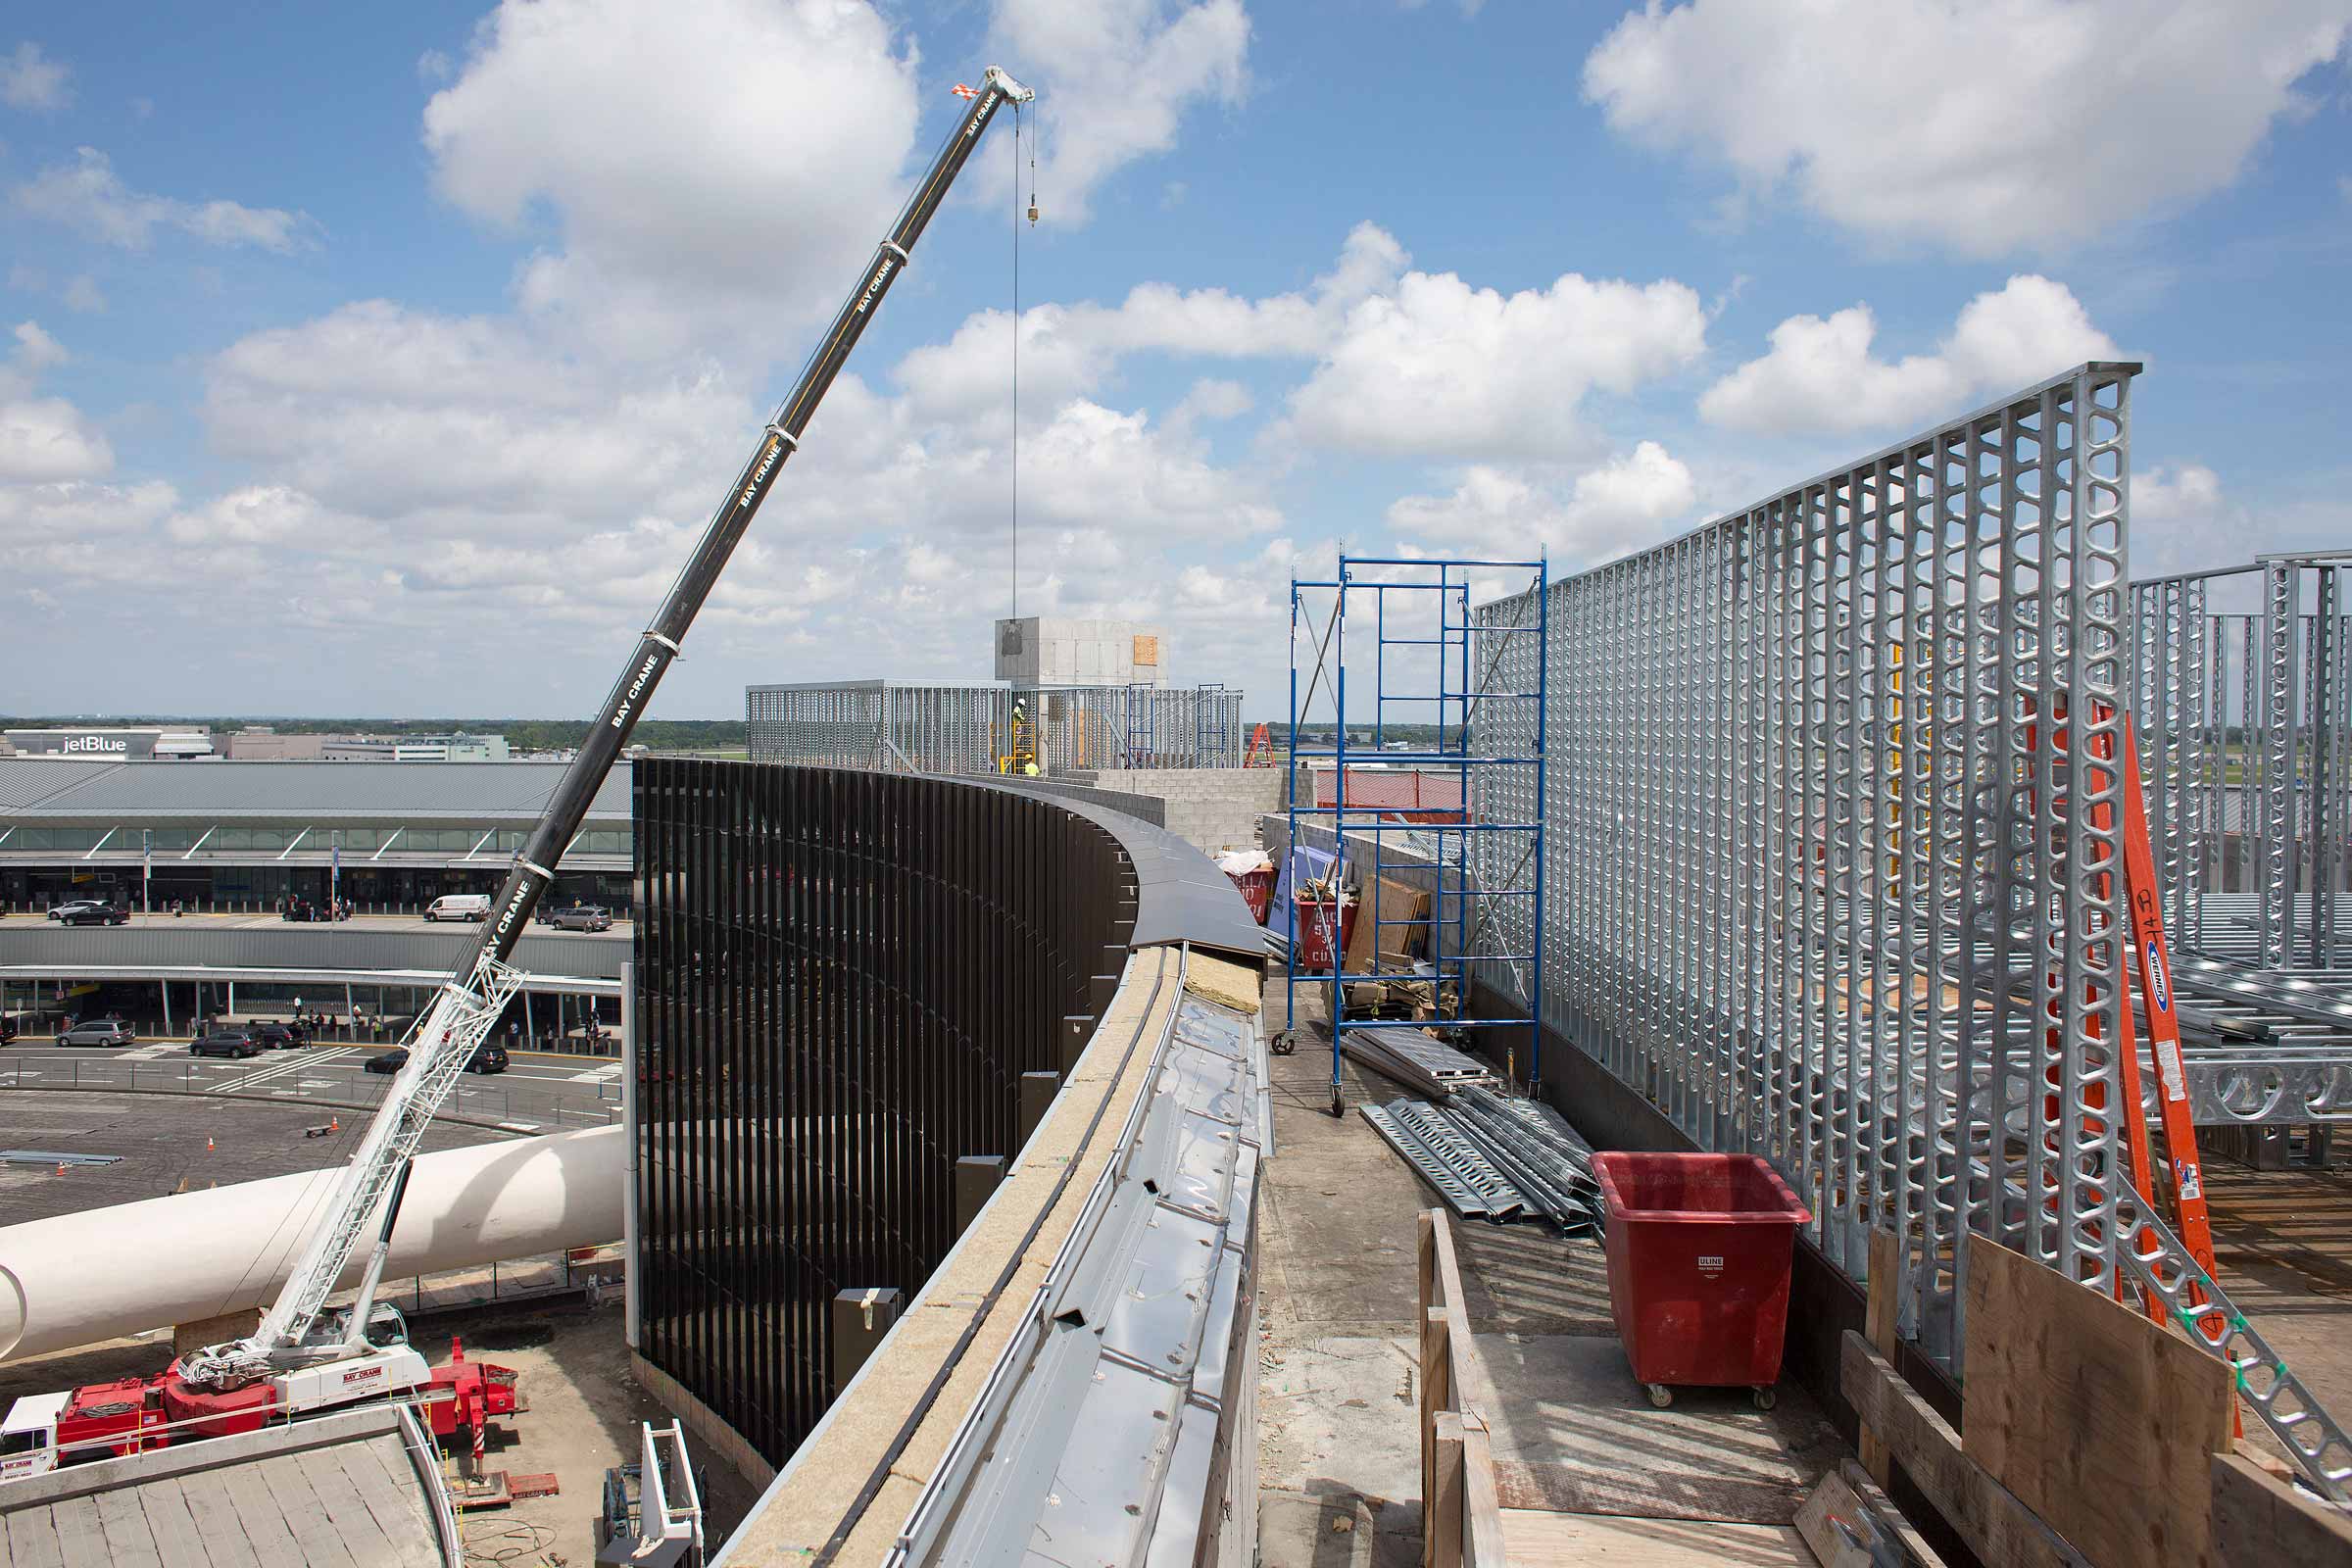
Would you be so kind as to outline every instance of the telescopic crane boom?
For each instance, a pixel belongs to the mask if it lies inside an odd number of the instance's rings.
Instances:
[[[642,715],[713,584],[801,439],[804,430],[999,108],[1031,101],[1033,92],[995,66],[868,264],[706,529],[613,687],[504,883],[478,938],[410,1039],[411,1053],[344,1173],[331,1209],[252,1336],[195,1352],[180,1362],[179,1377],[198,1388],[232,1389],[283,1371],[363,1353],[368,1301],[360,1301],[343,1329],[320,1332],[322,1307],[464,1065],[499,1018],[517,982],[506,962],[595,795]]]

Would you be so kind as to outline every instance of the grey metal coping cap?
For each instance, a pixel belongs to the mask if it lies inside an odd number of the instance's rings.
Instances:
[[[1138,884],[1138,907],[1131,942],[1137,947],[1185,943],[1220,952],[1253,964],[1264,961],[1264,931],[1253,918],[1238,888],[1201,850],[1168,831],[1122,812],[1046,789],[1025,788],[1023,779],[977,779],[962,775],[938,775],[978,788],[995,788],[1050,803],[1103,829],[1121,846],[1134,865]]]

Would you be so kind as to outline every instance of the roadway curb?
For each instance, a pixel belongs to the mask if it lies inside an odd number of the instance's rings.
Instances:
[[[310,1099],[294,1101],[278,1100],[271,1097],[203,1091],[175,1091],[140,1088],[104,1088],[96,1086],[9,1083],[0,1085],[0,1090],[87,1094],[135,1095],[183,1100],[199,1098],[286,1107],[347,1109],[371,1114],[381,1107],[377,1104]],[[520,1131],[505,1124],[467,1116],[436,1113],[432,1120],[503,1133],[512,1138],[535,1137],[543,1134]],[[559,1125],[542,1131],[582,1130]]]

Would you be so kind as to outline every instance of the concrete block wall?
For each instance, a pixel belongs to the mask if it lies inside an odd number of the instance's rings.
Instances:
[[[1258,843],[1257,820],[1261,813],[1281,809],[1284,773],[1280,768],[1215,769],[1116,769],[1088,774],[1058,775],[1099,789],[1156,797],[1164,803],[1164,827],[1197,847],[1212,854],[1222,849],[1255,847]]]

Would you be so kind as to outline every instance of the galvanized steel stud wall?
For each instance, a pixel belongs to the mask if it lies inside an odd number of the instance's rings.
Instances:
[[[1816,1213],[1811,1235],[1834,1264],[1861,1279],[1873,1227],[1904,1236],[1901,1327],[1948,1365],[1960,1355],[1958,1236],[1986,1233],[2085,1281],[2113,1276],[2116,1058],[2124,950],[2117,838],[2130,387],[2135,365],[2089,366],[1659,546],[1552,588],[1546,1020],[1708,1149],[1751,1151],[1770,1158]],[[1479,611],[1489,625],[1524,617],[1526,606],[1506,599]]]
[[[755,686],[747,688],[746,707],[753,760],[908,772],[970,774],[997,772],[1000,759],[1012,754],[1016,704],[1037,764],[1045,774],[1133,768],[1240,768],[1245,759],[1241,691],[1218,686],[1180,688],[1110,686],[1067,687],[906,685],[876,681],[835,684]]]

